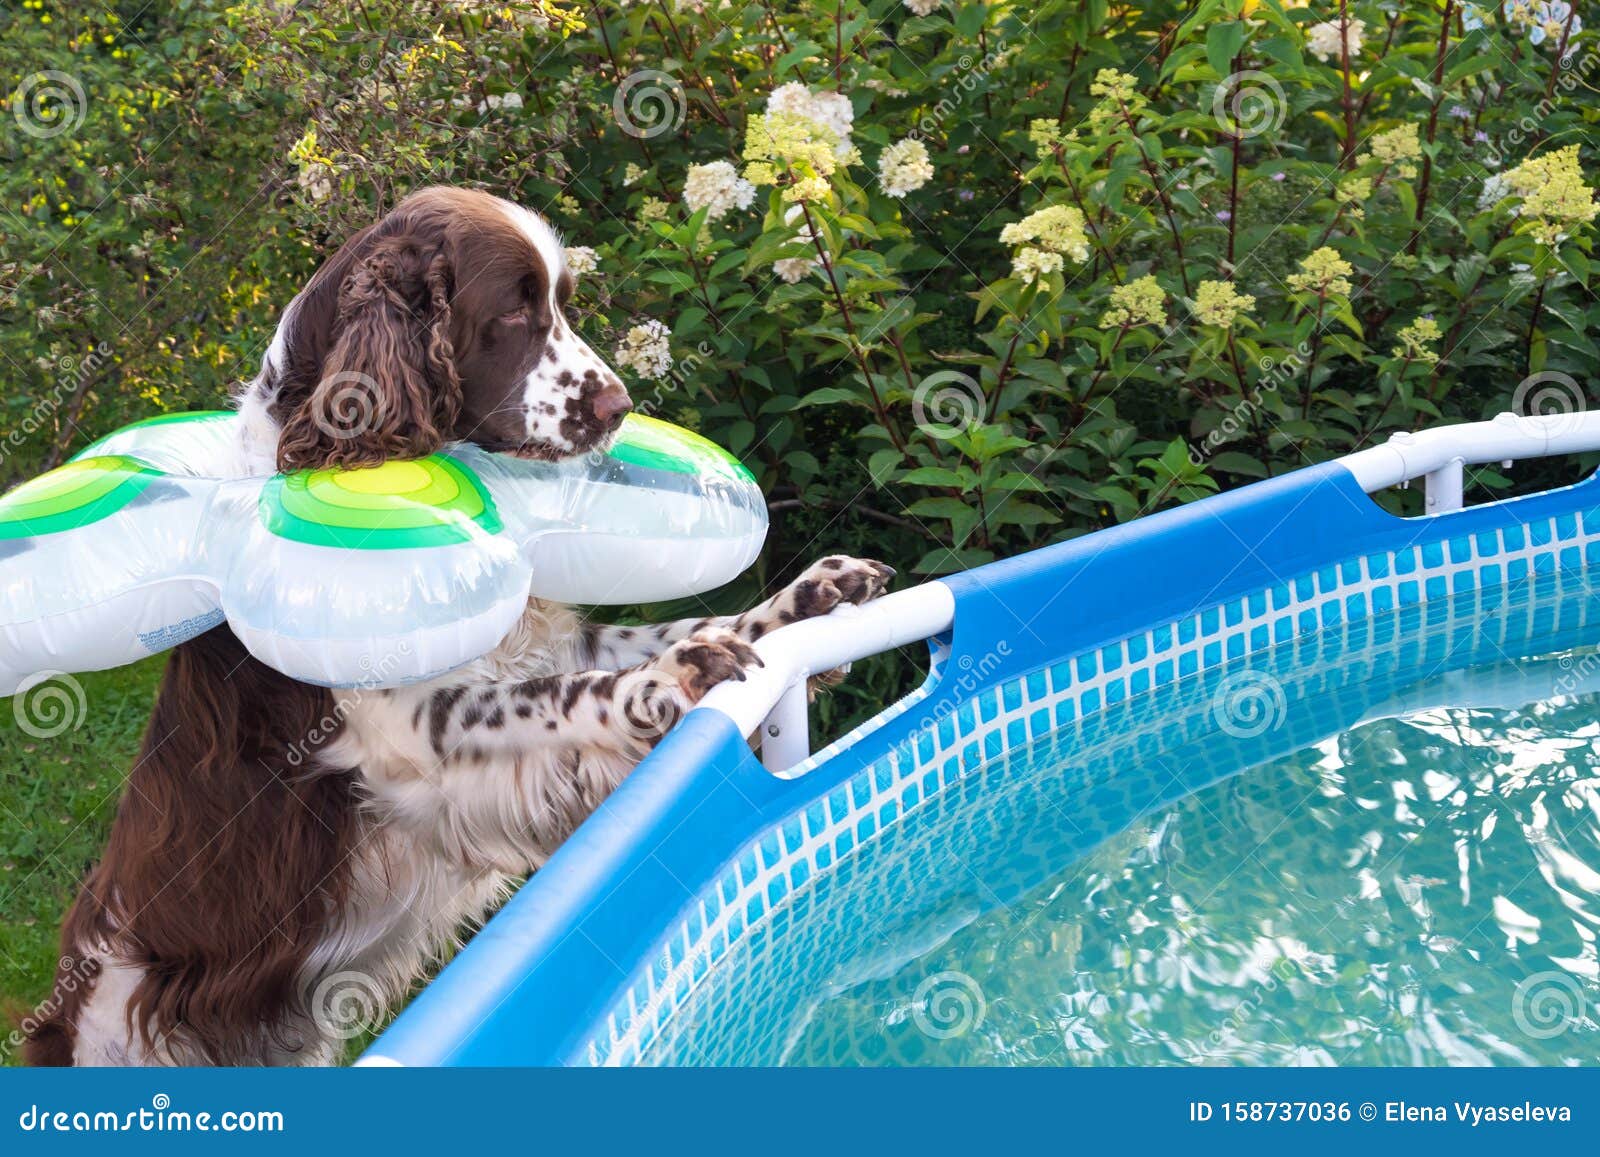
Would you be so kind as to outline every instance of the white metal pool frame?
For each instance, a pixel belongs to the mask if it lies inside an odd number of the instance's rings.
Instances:
[[[749,672],[744,682],[719,684],[700,704],[723,713],[747,736],[759,743],[763,765],[775,772],[794,766],[809,755],[807,681],[811,675],[946,631],[952,624],[955,602],[950,588],[937,580],[883,597],[862,607],[843,606],[826,616],[786,626],[754,645],[765,666]],[[1465,467],[1600,450],[1600,411],[1532,416],[1503,413],[1492,420],[1395,434],[1385,444],[1338,458],[1367,494],[1424,478],[1427,516],[1462,508]]]

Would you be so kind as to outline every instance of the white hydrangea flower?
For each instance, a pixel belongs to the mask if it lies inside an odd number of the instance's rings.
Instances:
[[[614,350],[613,361],[618,366],[630,369],[642,379],[655,380],[666,376],[673,363],[669,340],[671,331],[665,324],[655,319],[648,319],[630,328]]]
[[[926,184],[934,175],[927,149],[921,141],[911,138],[907,138],[889,145],[880,156],[879,177],[885,194],[891,197],[900,198]]]
[[[685,204],[693,213],[703,208],[708,208],[707,221],[718,220],[734,208],[745,209],[751,205],[756,191],[752,183],[740,177],[732,164],[727,161],[717,161],[706,164],[692,166],[688,169],[682,196]]]
[[[782,258],[774,262],[773,271],[785,282],[792,284],[801,280],[812,271],[821,267],[820,259],[812,256]],[[804,208],[798,204],[793,204],[784,209],[784,223],[796,229],[793,240],[816,246],[819,236],[813,227],[804,217]]]
[[[1012,274],[1027,285],[1053,273],[1063,270],[1063,259],[1061,254],[1028,246],[1018,250],[1013,259]]]
[[[631,187],[645,176],[645,170],[635,163],[629,162],[625,168],[623,180],[624,187]]]
[[[1492,208],[1511,195],[1512,189],[1504,174],[1496,173],[1488,176],[1485,180],[1477,202],[1477,207],[1480,212]]]
[[[787,283],[792,284],[799,282],[811,273],[818,264],[815,258],[794,257],[780,259],[774,262],[773,269],[777,276]]]
[[[1334,19],[1311,26],[1306,44],[1310,52],[1323,62],[1341,55],[1340,19]],[[1349,55],[1353,58],[1362,50],[1365,25],[1363,20],[1352,18],[1347,21]]]
[[[567,268],[575,277],[584,275],[592,272],[598,268],[598,257],[596,252],[593,248],[585,246],[568,246],[565,250],[565,260]]]
[[[517,92],[508,92],[503,94],[489,94],[484,99],[479,101],[476,107],[480,115],[496,110],[519,110],[523,108],[523,96]]]
[[[915,15],[921,17],[929,15],[943,4],[943,0],[903,0],[903,5]]]
[[[766,107],[767,112],[786,112],[805,117],[828,128],[837,139],[836,152],[842,159],[850,153],[852,148],[850,139],[853,128],[854,111],[849,98],[840,92],[814,92],[801,82],[789,82],[776,89],[769,95]]]
[[[902,97],[906,95],[906,90],[897,86],[892,85],[882,79],[874,77],[870,77],[861,82],[865,87],[892,97]]]
[[[768,96],[766,111],[773,112],[791,111],[801,115],[810,115],[811,94],[806,85],[800,82],[789,82],[773,90]]]
[[[784,210],[784,220],[785,224],[796,228],[795,240],[814,245],[819,238],[819,234],[805,217],[805,212],[803,206],[793,203]]]
[[[313,162],[300,169],[298,176],[298,183],[309,199],[314,202],[324,201],[331,195],[333,187],[332,180],[333,170],[327,165],[320,162]]]

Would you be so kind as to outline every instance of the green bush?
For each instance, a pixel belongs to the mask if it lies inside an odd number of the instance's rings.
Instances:
[[[475,183],[544,211],[576,247],[583,329],[630,377],[641,407],[698,428],[744,457],[766,486],[779,520],[777,566],[820,546],[862,547],[922,574],[965,568],[1349,450],[1400,429],[1519,407],[1579,406],[1597,310],[1588,280],[1595,203],[1583,177],[1594,121],[1595,37],[1564,4],[1274,0],[958,2],[954,0],[598,3],[413,2],[25,4],[5,16],[8,158],[0,184],[6,478],[22,477],[89,437],[150,410],[212,405],[257,365],[277,312],[324,254],[411,189],[428,182]]]
[[[873,0],[536,2],[22,0],[0,11],[0,488],[37,472],[98,435],[150,412],[222,405],[232,382],[253,377],[280,311],[328,252],[412,189],[431,182],[477,185],[544,211],[573,243],[583,330],[629,377],[639,405],[724,442],[759,473],[775,514],[760,573],[711,601],[731,610],[756,585],[827,549],[869,554],[929,575],[1020,552],[1440,420],[1582,406],[1600,315],[1591,284],[1593,132],[1600,115],[1596,37],[1564,3],[1473,5],[1433,0],[1130,0]],[[8,910],[0,924],[0,1021],[47,990],[57,913],[114,800],[77,765],[127,766],[155,673],[150,665],[104,677],[116,710],[97,710],[96,748],[61,754],[54,784],[30,745],[0,742],[0,805],[27,821],[0,850]],[[910,663],[865,663],[815,715],[823,731],[875,710],[911,678]],[[1525,487],[1563,476],[1530,463],[1515,472]],[[1475,474],[1479,496],[1508,482],[1492,470]],[[38,835],[54,816],[64,838]]]

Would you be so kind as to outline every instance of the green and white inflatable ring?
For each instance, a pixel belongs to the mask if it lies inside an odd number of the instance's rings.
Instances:
[[[64,465],[0,497],[0,696],[12,694],[46,672],[75,672],[116,667],[168,648],[226,621],[255,656],[292,678],[329,686],[395,686],[442,674],[488,652],[515,623],[530,595],[570,603],[627,605],[697,594],[733,579],[755,559],[768,529],[765,501],[749,471],[723,450],[692,432],[647,417],[629,415],[610,450],[552,464],[495,454],[461,442],[426,458],[366,468],[248,476],[242,462],[237,417],[223,411],[159,417],[123,428],[95,443]]]

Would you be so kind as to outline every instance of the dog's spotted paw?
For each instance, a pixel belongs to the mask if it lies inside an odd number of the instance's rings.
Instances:
[[[836,555],[826,557],[814,563],[798,578],[770,601],[761,620],[767,631],[791,623],[827,614],[843,603],[861,605],[881,595],[896,572],[886,564],[875,560]]]
[[[714,686],[727,680],[744,681],[746,669],[763,665],[753,648],[733,631],[718,627],[701,629],[672,645],[652,664],[653,668],[675,680],[691,704],[696,703]]]
[[[875,560],[835,555],[818,560],[763,608],[763,617],[753,625],[752,634],[757,638],[766,631],[791,623],[828,614],[843,603],[861,605],[883,594],[896,571],[886,564]],[[834,687],[843,681],[851,668],[846,665],[813,675],[808,681],[808,696],[813,699],[821,689]]]

